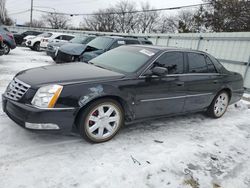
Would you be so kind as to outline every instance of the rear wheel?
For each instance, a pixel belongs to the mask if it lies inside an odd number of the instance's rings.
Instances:
[[[123,110],[121,106],[117,101],[110,99],[101,99],[94,102],[87,107],[82,113],[78,121],[78,127],[81,135],[88,141],[98,143],[107,141],[114,137],[119,130],[122,126],[124,122],[124,115]]]
[[[3,44],[4,52],[5,55],[9,54],[10,50],[10,48],[8,44],[4,42]]]
[[[223,116],[226,111],[229,104],[229,96],[228,92],[224,91],[221,91],[221,92],[217,94],[212,103],[208,109],[208,111],[207,112],[210,117],[217,118],[221,118],[219,117]]]

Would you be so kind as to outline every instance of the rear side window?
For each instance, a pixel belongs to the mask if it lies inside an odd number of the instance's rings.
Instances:
[[[141,41],[141,44],[151,45],[154,44],[150,41],[144,40],[146,41]]]
[[[168,69],[168,74],[179,74],[183,73],[184,69],[183,53],[181,52],[168,52],[162,55],[162,56],[158,58],[154,64],[154,66],[159,66],[164,67]]]
[[[126,40],[126,44],[128,45],[135,44],[140,44],[139,41],[135,40]]]
[[[217,71],[213,63],[210,58],[206,56],[206,61],[208,69],[208,73],[217,73]]]
[[[193,53],[188,53],[187,56],[188,54],[189,69],[189,73],[207,73],[208,71],[207,63],[206,62],[205,58],[203,54]]]

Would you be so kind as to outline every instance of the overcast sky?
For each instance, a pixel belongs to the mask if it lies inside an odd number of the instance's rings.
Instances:
[[[92,12],[102,8],[106,8],[116,4],[119,0],[34,0],[34,8],[49,11],[53,11],[53,7],[57,12],[76,13],[92,13]],[[11,18],[18,24],[22,24],[29,20],[30,13],[28,12],[19,14],[15,14],[15,13],[23,11],[30,9],[30,4],[31,0],[7,0],[6,7],[8,11]],[[195,4],[202,3],[202,0],[147,0],[154,8],[160,8],[180,6]],[[79,22],[84,18],[79,16],[72,18],[72,25],[79,26]],[[129,0],[139,6],[141,2],[146,2],[146,0]],[[33,19],[38,19],[41,17],[41,13],[35,12],[34,13]],[[164,13],[169,14],[173,14],[177,11],[164,11]],[[39,5],[41,7],[35,7]],[[47,8],[40,8],[45,7]]]

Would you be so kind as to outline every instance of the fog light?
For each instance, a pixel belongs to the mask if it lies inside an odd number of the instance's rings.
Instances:
[[[26,122],[25,125],[25,127],[29,129],[44,130],[56,130],[60,129],[58,125],[50,123],[43,123],[45,124],[41,123],[40,124],[36,123],[30,123]]]

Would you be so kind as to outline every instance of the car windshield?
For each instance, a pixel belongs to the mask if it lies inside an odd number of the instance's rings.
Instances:
[[[52,36],[52,33],[43,33],[37,36],[41,37],[48,38]]]
[[[90,63],[91,64],[111,70],[124,73],[131,73],[135,72],[141,67],[158,52],[156,51],[158,50],[140,48],[131,46],[122,46],[109,51],[91,60]]]
[[[88,46],[90,46],[94,48],[102,50],[100,49],[106,49],[106,48],[113,40],[112,38],[104,37],[98,37],[96,38],[90,42],[89,41]]]
[[[86,36],[81,36],[83,37],[76,37],[70,40],[70,42],[74,43],[83,44],[84,42],[87,38]]]

